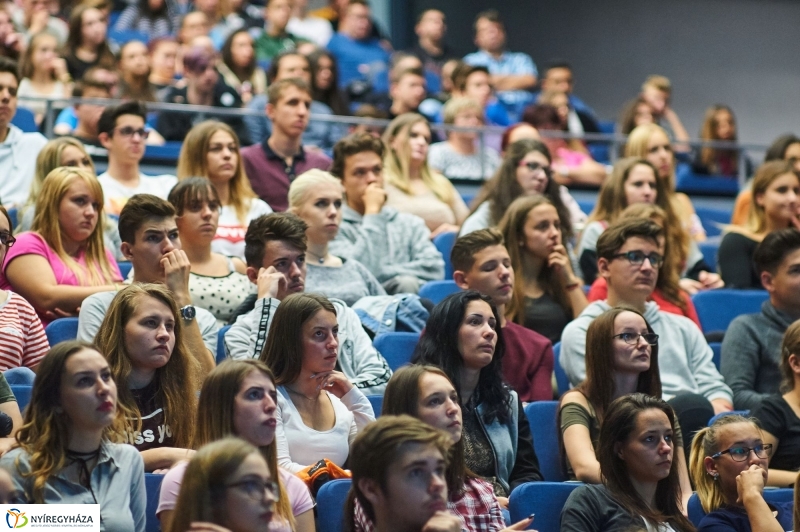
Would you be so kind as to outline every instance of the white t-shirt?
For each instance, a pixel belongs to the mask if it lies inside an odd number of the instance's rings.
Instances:
[[[260,216],[274,212],[269,205],[258,197],[250,201],[250,207],[246,219],[246,224],[241,224],[232,205],[224,206],[220,209],[220,213],[217,232],[212,243],[212,251],[228,256],[237,257],[244,259],[245,236],[249,223]]]
[[[148,176],[140,173],[138,186],[134,188],[124,185],[112,177],[107,171],[97,177],[103,189],[105,200],[105,207],[108,215],[118,216],[129,198],[137,194],[151,194],[161,198],[166,199],[171,189],[177,182],[177,178],[173,175]]]

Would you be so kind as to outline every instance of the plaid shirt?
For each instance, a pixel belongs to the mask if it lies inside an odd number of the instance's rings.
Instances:
[[[506,527],[502,512],[496,497],[491,483],[481,479],[466,479],[463,494],[455,501],[448,501],[447,507],[449,511],[460,519],[462,532],[489,532],[500,531]],[[366,515],[357,498],[355,504],[355,532],[374,532],[374,525]]]

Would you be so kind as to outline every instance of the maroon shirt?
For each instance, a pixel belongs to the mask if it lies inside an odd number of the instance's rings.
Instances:
[[[314,150],[306,150],[301,146],[300,151],[294,157],[291,165],[287,165],[283,158],[277,155],[269,146],[266,140],[259,144],[249,146],[241,149],[245,172],[255,193],[271,207],[276,212],[286,211],[288,207],[288,192],[290,184],[297,176],[311,169],[329,170],[332,160],[324,153]]]
[[[502,369],[505,380],[518,394],[521,401],[526,402],[553,400],[553,393],[551,377],[554,366],[554,357],[551,343],[547,338],[540,334],[515,323],[508,321],[502,331],[505,345],[505,352],[502,362]]]

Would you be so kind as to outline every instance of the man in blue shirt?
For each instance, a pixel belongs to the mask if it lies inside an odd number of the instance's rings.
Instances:
[[[354,94],[355,86],[361,83],[370,83],[365,91],[362,84],[361,93],[370,92],[374,94],[387,94],[389,89],[388,71],[390,55],[381,45],[378,39],[371,36],[372,28],[369,6],[365,0],[350,0],[339,26],[339,31],[332,37],[327,46],[328,50],[337,58],[340,88],[349,90],[354,97],[361,94]]]
[[[492,77],[490,82],[497,92],[497,96],[506,109],[513,123],[518,121],[525,107],[532,102],[531,89],[535,86],[537,79],[537,69],[531,57],[525,53],[505,51],[506,35],[499,14],[496,10],[488,10],[477,14],[475,25],[475,43],[479,50],[464,57],[464,61],[469,64],[487,67]]]

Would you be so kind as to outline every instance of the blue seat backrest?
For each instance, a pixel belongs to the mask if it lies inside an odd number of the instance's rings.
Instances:
[[[453,246],[458,236],[458,232],[446,232],[438,235],[433,239],[433,244],[442,255],[445,263],[445,279],[452,279],[453,275],[453,269],[450,256]]]
[[[718,289],[699,292],[691,297],[695,306],[704,333],[715,331],[725,331],[732,320],[740,315],[760,312],[762,303],[768,299],[768,293],[764,290],[750,290]]]
[[[366,396],[372,406],[374,413],[376,418],[381,415],[383,400],[383,395],[371,394]]]
[[[7,210],[11,223],[11,228],[14,229],[18,226],[18,209],[15,207],[8,207]]]
[[[708,241],[698,243],[698,247],[702,254],[705,262],[710,267],[712,271],[717,271],[717,258],[719,247],[719,241],[715,239]]]
[[[413,352],[419,340],[419,334],[407,332],[394,332],[382,334],[376,337],[373,342],[373,345],[386,360],[393,372],[410,362]]]
[[[123,278],[123,280],[127,278],[132,270],[132,263],[129,261],[118,261],[118,265]]]
[[[230,329],[231,325],[227,325],[218,330],[218,336],[216,358],[216,363],[219,364],[227,358],[227,354],[225,346],[224,337],[226,332]]]
[[[764,500],[769,503],[776,503],[793,502],[794,490],[790,488],[772,489],[767,488],[763,492]],[[696,493],[693,493],[689,500],[687,507],[689,520],[697,527],[702,519],[706,514]]]
[[[351,480],[347,479],[341,479],[328,482],[321,487],[317,495],[317,522],[319,526],[319,532],[341,532],[343,529],[343,522],[344,514],[343,507],[350,489],[351,484]]]
[[[559,361],[560,355],[560,342],[553,345],[554,365],[554,369],[558,390],[558,395],[560,396],[571,388],[569,379],[565,371],[561,366]]]
[[[446,297],[451,294],[458,292],[460,289],[453,280],[443,280],[441,281],[430,281],[424,284],[420,289],[418,294],[420,298],[426,298],[431,300],[434,304],[438,304],[440,302]]]
[[[583,484],[579,482],[531,482],[520,485],[512,491],[509,501],[511,523],[515,523],[534,513],[536,518],[530,528],[542,531],[558,531],[560,527],[560,516],[563,506],[572,491]]]
[[[26,133],[40,131],[36,123],[34,113],[29,109],[22,107],[17,107],[15,115],[10,122]]]
[[[730,209],[723,209],[707,207],[697,206],[695,210],[705,230],[708,237],[720,236],[722,230],[721,226],[729,224],[731,220],[732,213]]]
[[[62,341],[74,340],[77,338],[78,326],[78,317],[67,317],[57,319],[51,322],[46,326],[45,331],[48,341],[51,347]]]
[[[713,355],[712,359],[718,371],[720,369],[721,359],[721,342],[710,342],[709,345],[711,347]]]
[[[740,415],[744,417],[748,416],[750,412],[749,410],[736,410],[732,411],[722,412],[711,417],[708,422],[708,426],[712,425],[719,419],[726,416],[733,415]]]
[[[546,481],[559,482],[568,479],[562,470],[559,450],[557,418],[558,401],[536,401],[525,406],[525,412],[532,432],[534,447],[539,463],[540,469]]]
[[[13,394],[14,394],[16,400],[21,413],[26,408],[30,401],[32,392],[32,386],[28,385],[10,385]]]
[[[161,528],[159,519],[156,514],[160,494],[160,490],[164,475],[149,473],[145,473],[145,486],[147,495],[146,514],[146,527],[145,532],[159,532]]]

